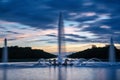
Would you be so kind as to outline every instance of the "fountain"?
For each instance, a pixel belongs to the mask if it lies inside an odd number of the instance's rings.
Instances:
[[[59,15],[58,28],[58,65],[64,64],[63,63],[63,56],[62,53],[63,55],[64,46],[64,42],[65,40],[64,35],[64,31],[63,18],[62,12],[61,11]]]
[[[63,52],[66,52],[62,50],[66,49],[65,48],[65,45],[64,40],[65,42],[64,31],[63,18],[62,12],[61,11],[59,15],[58,28],[58,65],[60,65],[64,63],[63,60],[64,62],[63,57]],[[106,63],[111,65],[111,64],[115,63],[115,54],[114,45],[112,37],[111,36],[110,42],[109,55],[109,62],[105,62]],[[90,63],[93,61],[93,62],[97,62],[99,64],[100,63],[101,64],[102,63],[103,65],[104,62],[102,62],[98,59],[97,58],[98,62],[93,60],[94,59],[90,59],[87,61],[85,61],[86,64],[89,63],[89,60],[92,60]],[[99,61],[100,61],[100,62],[99,63]]]
[[[8,54],[7,43],[7,39],[5,37],[4,41],[4,45],[3,52],[2,61],[3,63],[7,63],[8,61]]]
[[[115,61],[115,52],[114,45],[112,37],[111,36],[110,42],[109,55],[109,62],[114,63]]]
[[[39,59],[36,64],[32,65],[35,66],[39,67],[37,66],[41,67],[45,67],[50,66],[52,65],[47,61],[44,59]]]

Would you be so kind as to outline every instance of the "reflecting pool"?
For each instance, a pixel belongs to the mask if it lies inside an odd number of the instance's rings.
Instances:
[[[0,80],[120,80],[120,75],[119,77],[120,71],[120,67],[61,67],[63,66],[57,67],[52,66],[50,67],[44,67],[28,68],[21,67],[13,68],[0,68]]]

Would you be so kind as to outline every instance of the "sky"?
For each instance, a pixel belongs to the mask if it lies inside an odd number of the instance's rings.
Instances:
[[[109,40],[112,35],[113,38],[115,43],[119,46],[120,40],[120,26],[119,28],[120,22],[120,0],[0,0],[0,47],[2,47],[4,38],[8,38],[8,45],[11,46],[31,47],[34,49],[42,49],[48,52],[55,53],[57,53],[57,34],[58,24],[59,12],[63,12],[64,21],[65,33],[65,43],[67,51],[68,52],[74,52],[89,48],[91,46],[89,45],[97,44],[97,46],[103,46],[107,43],[109,43]]]

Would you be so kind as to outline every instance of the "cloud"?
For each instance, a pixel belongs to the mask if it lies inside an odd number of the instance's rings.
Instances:
[[[20,0],[11,0],[10,2],[5,4],[2,2],[0,2],[0,19],[7,21],[22,23],[23,24],[28,25],[39,28],[43,29],[54,28],[54,26],[47,26],[48,24],[55,23],[56,21],[56,16],[54,16],[54,12],[50,11],[48,6],[48,8],[47,9],[47,5],[43,4],[47,1],[41,0],[36,1],[32,0],[29,0],[31,1],[27,0],[22,1]],[[49,14],[51,15],[48,15]]]
[[[9,41],[13,41],[18,39],[15,38],[11,38],[7,39]]]
[[[58,42],[56,41],[49,41],[51,40],[47,41],[47,43],[56,44]]]
[[[79,40],[70,38],[65,38],[65,41],[68,42],[76,42],[74,43],[79,42]]]
[[[120,16],[118,16],[116,17],[111,19],[107,21],[104,21],[103,24],[110,26],[111,26],[111,29],[114,30],[120,30],[119,24],[120,26],[119,20],[120,22]]]
[[[44,42],[49,40],[43,39],[35,39],[26,41],[27,42]]]
[[[79,38],[86,39],[88,37],[77,35],[79,34],[65,34],[65,36],[69,36],[75,38]]]
[[[57,38],[57,27],[58,21],[59,11],[63,11],[64,15],[65,31],[66,42],[88,42],[93,40],[97,42],[99,42],[100,38],[104,39],[103,40],[103,41],[110,37],[112,34],[115,38],[115,41],[119,41],[120,39],[119,34],[120,29],[119,24],[120,26],[119,20],[120,22],[120,15],[119,17],[120,11],[120,5],[119,7],[120,1],[118,0],[23,0],[25,1],[17,0],[1,0],[0,3],[0,31],[3,33],[3,32],[5,33],[0,35],[1,38],[8,36],[7,37],[12,40],[18,39],[16,40],[28,40],[33,38],[37,40],[33,40],[38,42],[42,40],[47,43],[54,43],[56,38]],[[38,37],[40,37],[40,39],[37,39]],[[46,41],[46,40],[50,40],[51,41]]]
[[[58,37],[54,34],[48,34],[45,36],[54,37]]]
[[[6,30],[8,31],[5,32],[15,34],[20,34],[20,33],[13,31]]]

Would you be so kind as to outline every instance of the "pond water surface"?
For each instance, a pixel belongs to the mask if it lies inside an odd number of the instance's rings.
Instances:
[[[94,68],[90,67],[55,67],[51,66],[53,67],[46,67],[38,68],[40,67],[34,68],[0,68],[0,80],[120,80],[120,68],[110,67],[109,68],[107,67],[108,68],[103,67],[105,68],[101,67],[102,68],[98,67]]]

